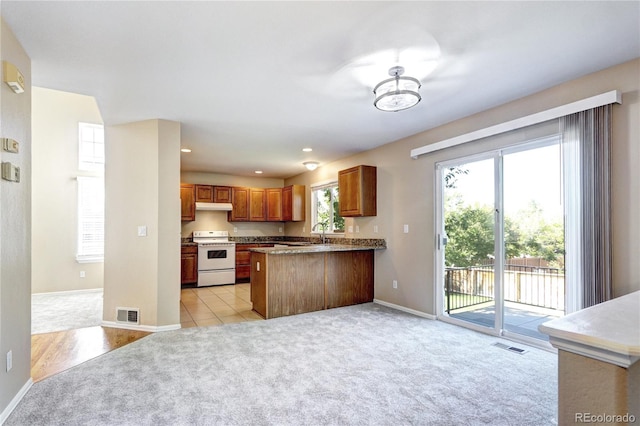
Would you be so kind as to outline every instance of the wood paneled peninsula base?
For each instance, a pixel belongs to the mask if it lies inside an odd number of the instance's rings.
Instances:
[[[377,247],[328,244],[299,247],[273,248],[259,248],[251,249],[251,299],[254,310],[267,319],[368,302],[372,302],[374,293],[374,251]]]

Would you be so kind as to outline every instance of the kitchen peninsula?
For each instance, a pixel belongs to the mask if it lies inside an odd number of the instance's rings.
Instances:
[[[382,245],[319,244],[304,246],[261,248],[251,248],[251,300],[255,311],[267,319],[374,301],[373,300],[374,276],[374,250],[386,248]]]

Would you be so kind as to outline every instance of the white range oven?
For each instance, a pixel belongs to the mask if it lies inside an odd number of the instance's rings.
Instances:
[[[228,231],[193,231],[193,241],[198,244],[198,273],[197,286],[199,287],[216,285],[235,284],[235,243],[228,240]]]

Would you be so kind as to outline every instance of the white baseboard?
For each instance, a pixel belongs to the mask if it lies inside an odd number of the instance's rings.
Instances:
[[[117,328],[138,331],[144,331],[153,333],[158,332],[169,331],[181,329],[181,324],[175,324],[163,326],[154,326],[129,324],[109,321],[102,321],[101,325],[105,327]]]
[[[11,401],[2,413],[0,413],[0,425],[4,424],[4,423],[8,418],[13,411],[29,390],[33,384],[33,380],[30,378]]]
[[[34,295],[64,295],[64,294],[68,295],[88,293],[92,293],[103,292],[103,288],[96,288],[92,289],[82,289],[76,290],[60,291],[52,292],[36,293],[32,293],[32,297]]]
[[[408,308],[388,302],[377,299],[374,299],[373,302],[387,307],[405,312],[418,316],[432,320],[436,320],[436,316],[419,311]]]

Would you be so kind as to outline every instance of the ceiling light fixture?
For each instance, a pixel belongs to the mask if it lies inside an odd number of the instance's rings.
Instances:
[[[304,152],[312,152],[312,148],[308,147],[304,148],[301,150]]]
[[[255,170],[254,173],[257,174],[261,174],[264,172],[261,170]]]
[[[404,68],[400,66],[390,68],[389,73],[392,77],[383,81],[376,85],[373,91],[375,97],[374,106],[382,111],[391,112],[395,112],[407,109],[417,104],[422,99],[418,91],[421,86],[420,82],[413,77],[403,76],[404,72]]]
[[[188,148],[181,148],[180,151],[185,153],[189,153],[193,151],[192,150]]]
[[[308,162],[303,162],[303,164],[308,170],[312,171],[314,170],[318,167],[319,163],[314,161],[306,161]]]

